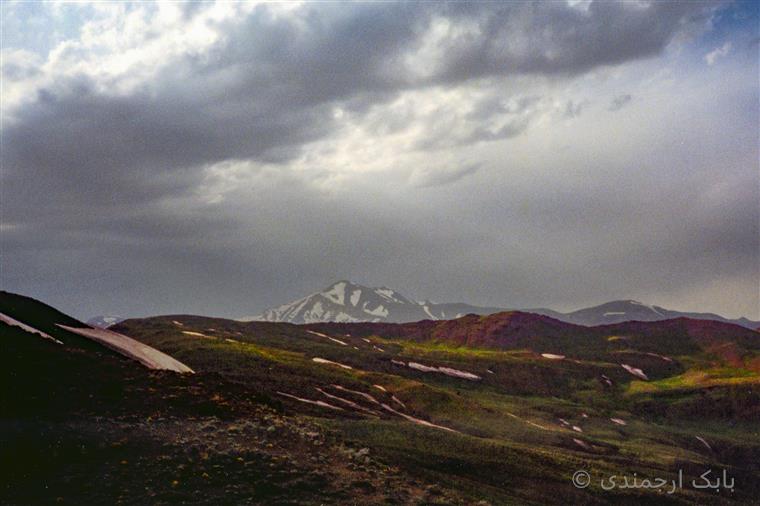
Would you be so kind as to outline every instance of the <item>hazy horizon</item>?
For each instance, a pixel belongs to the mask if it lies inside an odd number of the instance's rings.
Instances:
[[[442,300],[431,297],[416,297],[404,292],[382,284],[369,284],[347,279],[337,279],[332,283],[327,284],[317,289],[313,289],[307,293],[295,294],[289,299],[247,314],[234,314],[212,313],[201,311],[190,312],[181,310],[161,312],[163,313],[151,312],[126,314],[116,310],[90,314],[71,314],[84,321],[99,316],[118,316],[124,318],[139,318],[175,314],[193,314],[201,316],[228,318],[232,319],[251,318],[258,316],[265,311],[310,295],[316,294],[340,281],[347,281],[353,284],[365,286],[372,288],[390,288],[414,301],[426,301],[436,303],[464,303],[482,307],[498,307],[507,310],[548,309],[566,313],[597,306],[610,302],[631,300],[645,305],[658,306],[666,309],[685,312],[714,313],[727,318],[736,319],[744,317],[753,320],[751,316],[741,314],[735,315],[718,313],[701,308],[667,307],[652,301],[638,300],[627,297],[620,297],[592,302],[583,306],[552,307],[539,305],[518,307],[499,304],[474,304],[467,300],[453,299]],[[33,294],[21,294],[33,297]]]
[[[413,298],[512,308],[545,307],[565,311],[628,298],[673,309],[760,319],[760,109],[758,4],[748,2],[340,3],[42,3],[2,2],[2,138],[0,186],[0,284],[2,289],[34,297],[80,318],[113,313],[129,316],[186,313],[233,317],[251,315],[319,290],[342,278],[370,286],[387,286]]]

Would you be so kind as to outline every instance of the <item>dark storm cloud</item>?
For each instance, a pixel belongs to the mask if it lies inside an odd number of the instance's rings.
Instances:
[[[6,183],[12,191],[8,198],[21,198],[35,208],[45,203],[64,204],[73,201],[84,206],[98,206],[127,201],[138,204],[157,199],[167,194],[180,193],[197,184],[200,174],[194,169],[204,164],[235,157],[283,160],[297,155],[299,144],[325,133],[328,127],[327,118],[315,122],[316,111],[298,109],[251,111],[256,105],[208,101],[203,93],[189,98],[168,93],[158,99],[140,93],[127,97],[108,97],[94,91],[88,82],[61,83],[55,90],[39,89],[37,101],[20,111],[16,122],[8,126],[3,134]],[[11,205],[10,212],[18,209]]]
[[[592,3],[586,13],[556,2],[515,4],[435,4],[422,2],[398,4],[370,3],[350,6],[307,4],[296,18],[274,17],[265,5],[258,8],[242,23],[228,21],[214,27],[226,33],[226,39],[202,58],[193,54],[168,65],[148,87],[124,96],[105,93],[86,77],[57,79],[35,92],[37,99],[14,114],[16,120],[4,128],[6,176],[38,181],[56,179],[61,191],[77,192],[97,200],[101,195],[94,186],[119,186],[124,195],[150,196],[168,191],[153,176],[225,159],[246,158],[281,162],[297,156],[303,143],[328,135],[334,128],[330,104],[345,102],[349,107],[379,100],[408,87],[457,82],[490,75],[578,73],[600,65],[616,64],[660,52],[686,21],[705,12],[702,3],[655,3],[645,8],[624,3]],[[473,31],[472,36],[440,40],[441,54],[431,74],[418,77],[402,57],[416,52],[432,21],[447,18],[452,25],[465,24]],[[524,125],[520,122],[497,131],[477,131],[470,140],[507,137],[519,134]]]
[[[599,65],[615,64],[657,53],[674,37],[680,24],[705,13],[705,4],[655,3],[643,9],[623,3],[593,3],[586,13],[555,2],[516,4],[436,4],[421,2],[397,4],[371,3],[350,5],[308,4],[293,17],[277,17],[265,6],[260,6],[242,23],[229,19],[214,27],[227,36],[202,57],[193,53],[168,64],[153,81],[126,95],[107,93],[88,76],[50,78],[43,87],[28,90],[37,98],[12,114],[14,119],[3,126],[3,152],[4,220],[13,222],[46,220],[52,209],[77,221],[94,209],[106,220],[110,211],[122,215],[119,204],[144,205],[171,196],[186,194],[199,184],[202,166],[229,158],[283,162],[299,156],[303,144],[329,135],[336,127],[331,105],[338,103],[359,112],[405,88],[461,81],[491,75],[522,73],[577,73]],[[415,53],[433,21],[446,18],[454,27],[465,23],[473,36],[440,40],[441,53],[432,74],[418,77],[402,58]],[[496,129],[479,126],[453,140],[457,145],[519,136],[527,127],[531,118],[517,114],[529,104],[520,102],[515,110],[502,111],[516,116]],[[441,136],[430,134],[418,144],[423,149],[446,144],[445,130]],[[19,76],[16,67],[10,66],[8,80]],[[487,110],[489,115],[504,109],[504,105]],[[191,8],[184,13],[190,18],[198,12]]]
[[[487,175],[483,164],[458,157],[411,167],[398,201],[390,204],[382,174],[371,181],[376,188],[356,187],[345,200],[337,199],[309,184],[329,168],[314,167],[306,176],[286,167],[309,151],[310,143],[338,135],[346,123],[334,114],[337,107],[359,121],[405,92],[447,88],[486,81],[497,91],[499,82],[516,76],[552,80],[570,79],[597,68],[658,56],[677,35],[706,19],[712,4],[692,2],[656,2],[646,5],[623,2],[594,2],[585,10],[557,2],[505,3],[410,3],[307,4],[288,15],[275,15],[268,5],[259,6],[243,20],[208,21],[210,28],[223,35],[207,52],[189,52],[157,66],[155,75],[126,92],[113,90],[94,73],[51,75],[28,86],[29,101],[12,112],[2,131],[2,202],[4,286],[44,297],[81,316],[108,310],[139,314],[179,310],[230,315],[250,313],[341,278],[394,286],[424,295],[509,304],[505,294],[553,292],[555,271],[540,264],[572,267],[572,260],[557,260],[561,252],[574,256],[568,243],[579,222],[555,231],[558,241],[530,235],[553,229],[550,219],[514,219],[520,208],[499,223],[501,201],[484,204],[478,191],[462,196],[454,188]],[[484,97],[452,129],[449,117],[432,115],[412,145],[420,151],[436,151],[517,137],[530,130],[540,96],[515,92],[512,101],[495,92]],[[657,262],[663,252],[677,257],[693,243],[735,245],[751,259],[753,253],[746,240],[747,210],[743,203],[736,220],[717,224],[714,239],[705,239],[695,224],[682,229],[693,233],[667,234],[669,224],[656,228],[660,251],[640,256]],[[279,175],[245,182],[216,202],[210,196],[209,165],[229,160],[281,166]],[[401,132],[418,117],[416,108],[399,117],[379,116],[364,128],[380,137]],[[579,192],[577,201],[554,200],[553,217],[586,206],[598,196]],[[3,80],[39,78],[39,72],[13,65],[3,68]],[[605,285],[604,273],[590,276],[581,263],[575,266],[586,284]],[[182,6],[185,21],[198,16],[205,6],[199,2]],[[567,101],[563,111],[569,119],[580,116],[583,102]],[[652,237],[637,228],[631,234],[631,249]],[[619,250],[599,254],[608,274]],[[479,286],[483,292],[446,293],[445,287]],[[617,216],[613,202],[584,221],[593,222],[598,215]],[[483,204],[483,220],[460,218]],[[434,35],[445,20],[449,31],[436,40]],[[497,287],[494,280],[508,278],[514,287]],[[516,202],[518,195],[509,192],[497,199]],[[620,221],[605,225],[613,236]],[[691,216],[688,223],[699,223],[703,216]],[[574,292],[570,280],[564,293]]]
[[[502,3],[459,3],[447,4],[447,12],[453,19],[474,22],[478,27],[478,37],[456,39],[444,42],[446,57],[438,78],[453,81],[494,74],[510,73],[577,74],[601,65],[610,65],[658,54],[672,39],[674,35],[691,23],[706,20],[709,9],[717,4],[678,2],[653,2],[647,5],[624,2],[595,2],[590,3],[587,10],[573,8],[561,2]]]

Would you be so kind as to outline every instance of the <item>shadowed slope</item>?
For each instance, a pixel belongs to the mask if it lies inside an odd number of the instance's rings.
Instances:
[[[94,329],[43,303],[27,297],[2,291],[0,295],[0,321],[9,326],[14,326],[29,334],[35,335],[62,346],[64,350],[71,352],[75,350],[104,351],[103,346],[108,350],[134,360],[151,369],[160,369],[183,373],[193,373],[190,368],[168,355],[127,336],[103,329]]]

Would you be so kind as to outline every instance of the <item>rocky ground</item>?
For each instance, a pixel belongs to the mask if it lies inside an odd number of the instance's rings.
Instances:
[[[64,421],[4,421],[2,433],[2,462],[13,464],[4,469],[1,484],[4,504],[46,504],[51,501],[62,504],[121,504],[125,505],[164,504],[356,504],[360,497],[363,504],[467,504],[464,497],[440,486],[412,479],[397,468],[377,459],[369,448],[345,444],[331,431],[309,420],[284,416],[271,409],[262,406],[255,417],[227,420],[216,417],[127,417]]]

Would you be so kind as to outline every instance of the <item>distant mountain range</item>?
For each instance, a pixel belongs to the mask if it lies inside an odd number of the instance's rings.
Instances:
[[[328,322],[374,322],[401,323],[425,320],[450,320],[469,314],[484,315],[513,310],[505,307],[484,307],[461,303],[436,303],[428,301],[415,301],[387,287],[369,287],[341,280],[320,291],[294,301],[266,311],[260,315],[241,319],[245,321],[253,320],[301,324]],[[729,319],[716,314],[685,312],[667,309],[632,300],[618,300],[571,312],[564,313],[545,308],[522,308],[521,311],[544,315],[569,323],[587,326],[605,325],[629,321],[657,321],[683,317],[702,320],[712,320],[735,324],[752,329],[760,329],[760,322],[745,318]]]
[[[760,321],[753,321],[746,318],[731,319],[712,313],[706,313],[686,312],[668,309],[658,306],[650,305],[634,300],[617,300],[567,313],[563,313],[544,308],[532,309],[527,309],[523,311],[546,315],[570,323],[587,326],[593,326],[617,323],[628,321],[659,321],[683,317],[700,320],[710,320],[739,325],[754,330],[760,328]]]

